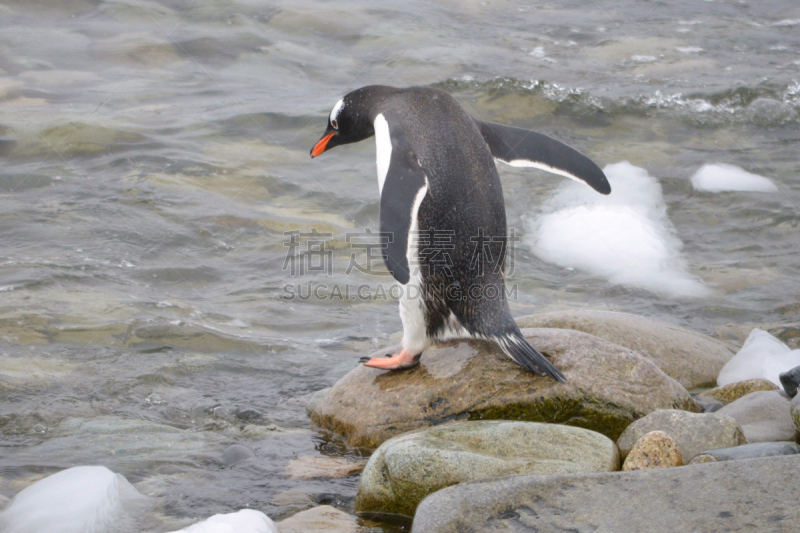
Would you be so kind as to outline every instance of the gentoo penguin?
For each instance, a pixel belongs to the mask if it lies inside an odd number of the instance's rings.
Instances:
[[[361,358],[364,365],[384,369],[402,369],[416,366],[423,351],[434,342],[455,339],[481,339],[495,342],[507,356],[530,371],[565,382],[563,374],[524,338],[511,315],[505,293],[504,272],[507,233],[505,207],[501,184],[493,158],[513,166],[538,168],[586,183],[601,194],[610,194],[610,186],[602,170],[587,157],[560,142],[539,133],[474,119],[449,94],[434,88],[415,87],[402,89],[385,86],[367,86],[351,92],[333,106],[324,135],[310,151],[313,158],[336,146],[357,142],[375,135],[376,141],[378,186],[380,194],[380,231],[387,243],[381,254],[389,271],[404,288],[400,301],[400,314],[404,331],[401,353],[378,358]]]

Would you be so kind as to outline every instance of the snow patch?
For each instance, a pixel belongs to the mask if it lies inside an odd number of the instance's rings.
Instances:
[[[61,471],[37,482],[17,494],[6,509],[0,515],[0,529],[5,533],[107,533],[130,529],[133,525],[132,517],[139,516],[143,507],[149,505],[149,499],[142,495],[122,476],[102,466],[78,466]]]
[[[750,173],[737,166],[725,164],[707,164],[700,168],[691,178],[691,182],[694,188],[699,191],[715,192],[730,191],[766,192],[778,192],[778,189],[772,181],[765,177]]]
[[[777,338],[765,331],[755,328],[750,334],[740,350],[721,370],[717,379],[717,384],[721,386],[750,379],[760,378],[770,380],[782,389],[779,374],[800,366],[800,350],[792,350]]]
[[[206,520],[172,533],[280,533],[273,521],[261,512],[250,509],[244,509],[235,513],[214,515]]]
[[[609,196],[603,196],[581,184],[568,182],[545,204],[545,213],[533,222],[528,243],[540,259],[568,268],[577,268],[608,279],[610,283],[640,288],[665,296],[685,298],[705,297],[711,293],[699,279],[688,273],[686,261],[679,255],[683,244],[675,235],[675,230],[668,218],[660,184],[643,169],[625,162],[606,166],[604,170],[613,191]]]

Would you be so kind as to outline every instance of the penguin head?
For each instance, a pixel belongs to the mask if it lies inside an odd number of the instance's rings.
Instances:
[[[367,105],[369,95],[367,91],[368,86],[349,93],[335,104],[330,114],[327,127],[321,139],[315,144],[310,153],[313,159],[327,150],[336,146],[358,142],[374,135],[374,128]]]

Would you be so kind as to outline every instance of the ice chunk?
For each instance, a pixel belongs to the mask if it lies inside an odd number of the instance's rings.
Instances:
[[[716,383],[720,386],[755,378],[762,378],[774,382],[778,387],[782,387],[779,377],[780,373],[790,370],[795,367],[800,366],[800,349],[792,350],[782,342],[767,332],[756,328],[751,333],[737,354],[723,367],[718,376]]]
[[[772,181],[765,177],[750,173],[737,166],[725,164],[707,164],[700,168],[691,178],[692,185],[696,190],[712,192],[733,191],[764,192],[775,192],[779,190]]]
[[[274,523],[265,515],[259,511],[248,509],[244,509],[235,513],[214,515],[206,520],[193,525],[179,531],[172,533],[279,533],[279,531]]]
[[[611,283],[642,288],[661,295],[681,297],[702,297],[711,293],[697,277],[688,274],[686,261],[679,255],[683,244],[675,235],[674,228],[668,219],[660,184],[643,169],[626,162],[606,166],[604,171],[611,185],[612,193],[603,197],[581,183],[565,182],[560,191],[546,202],[544,215],[534,221],[528,242],[541,259],[568,268],[578,268],[608,279]]]
[[[6,509],[0,515],[0,531],[7,533],[107,533],[130,529],[134,517],[146,506],[149,499],[142,495],[123,477],[102,466],[78,466],[61,471],[37,482],[17,494]]]

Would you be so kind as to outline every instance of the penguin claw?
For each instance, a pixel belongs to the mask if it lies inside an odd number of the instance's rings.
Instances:
[[[386,354],[383,358],[379,357],[372,358],[366,357],[360,358],[360,362],[369,367],[387,370],[402,370],[414,368],[420,364],[421,353],[414,355],[404,349],[398,355]]]

